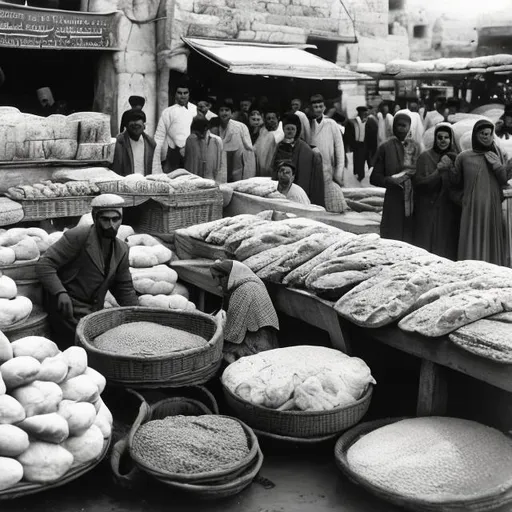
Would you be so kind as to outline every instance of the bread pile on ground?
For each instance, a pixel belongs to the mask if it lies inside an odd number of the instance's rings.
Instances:
[[[73,347],[61,352],[55,343],[43,337],[31,336],[19,339],[12,343],[0,331],[0,490],[9,489],[21,481],[44,484],[57,481],[64,477],[69,470],[95,461],[104,450],[104,440],[111,436],[112,416],[100,396],[106,384],[105,378],[95,370],[89,367],[85,350],[79,347]]]
[[[227,389],[244,400],[253,404],[279,410],[322,411],[351,405],[361,398],[367,390],[369,385],[376,383],[371,374],[370,370],[364,361],[355,357],[350,357],[337,350],[324,347],[304,345],[275,349],[244,357],[229,365],[222,374],[222,382]]]

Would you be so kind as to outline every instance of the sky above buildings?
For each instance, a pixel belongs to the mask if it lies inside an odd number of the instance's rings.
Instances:
[[[445,13],[448,15],[457,15],[463,17],[472,17],[499,11],[506,9],[512,9],[512,0],[428,0],[426,3],[425,0],[409,0],[408,4],[412,7],[422,8],[429,11],[434,11],[440,14]]]

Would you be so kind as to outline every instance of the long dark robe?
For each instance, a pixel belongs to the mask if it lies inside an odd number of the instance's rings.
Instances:
[[[313,204],[325,207],[324,177],[321,162],[318,166],[318,161],[313,150],[307,143],[300,139],[296,139],[293,147],[289,144],[282,142],[279,144],[275,152],[272,164],[273,173],[272,174],[273,179],[277,179],[277,168],[280,161],[285,160],[291,160],[296,168],[296,174],[294,182],[304,190]]]
[[[409,242],[412,242],[412,229],[413,225],[412,216],[406,217],[405,210],[404,190],[389,177],[404,170],[404,149],[402,144],[395,136],[381,145],[377,150],[374,163],[374,168],[370,177],[370,183],[373,185],[386,188],[386,191],[384,199],[380,232],[381,237]],[[408,140],[407,143],[412,145],[412,158],[414,165],[419,154],[419,147],[413,140]]]
[[[432,149],[422,153],[418,159],[416,173],[413,178],[414,192],[413,239],[413,244],[440,256],[455,260],[457,255],[461,210],[449,197],[449,180],[448,171],[440,172],[437,167],[442,155]]]
[[[471,259],[485,261],[500,265],[506,265],[505,227],[502,216],[502,188],[510,177],[505,164],[505,157],[499,148],[494,145],[494,150],[500,159],[502,165],[494,171],[485,159],[485,153],[472,150],[467,150],[458,155],[451,178],[452,186],[463,190],[462,203],[462,213],[457,258],[461,260]]]

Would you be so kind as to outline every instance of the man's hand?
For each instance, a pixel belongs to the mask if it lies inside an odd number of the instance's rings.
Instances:
[[[224,329],[227,319],[226,311],[225,311],[221,309],[218,312],[215,316],[221,324]]]
[[[64,318],[69,319],[73,318],[73,305],[68,293],[64,292],[58,295],[57,302],[57,308],[59,312]]]

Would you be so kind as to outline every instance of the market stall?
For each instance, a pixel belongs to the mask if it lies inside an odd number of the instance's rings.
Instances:
[[[285,239],[276,225],[287,221],[269,221],[251,220],[246,216],[240,216],[243,227],[236,229],[236,220],[220,221],[184,230],[203,243],[201,257],[208,257],[204,246],[223,247],[225,256],[240,259],[265,281],[277,310],[329,331],[332,345],[342,350],[350,350],[362,335],[420,358],[422,362],[417,407],[418,414],[443,414],[446,410],[447,390],[442,371],[443,367],[450,368],[508,392],[512,391],[507,376],[510,371],[508,339],[472,337],[472,343],[464,342],[465,325],[479,320],[490,324],[489,329],[500,329],[508,319],[506,302],[509,292],[510,269],[479,262],[450,262],[405,244],[382,240],[376,235],[355,235],[329,232],[319,235],[325,238],[334,237],[324,250],[315,245],[314,235],[308,234],[310,226],[298,225],[303,235],[288,231]],[[173,266],[183,280],[209,292],[218,294],[208,270],[213,260],[190,260],[174,262]],[[410,287],[416,274],[423,284],[411,295]],[[500,304],[492,303],[494,295],[503,299]],[[193,242],[188,248],[189,259],[194,253]],[[469,312],[473,303],[482,305],[475,311]],[[456,316],[449,321],[452,305]],[[390,242],[391,251],[382,250]],[[437,312],[433,306],[444,303]],[[417,311],[410,312],[416,301]],[[474,349],[474,345],[491,348]],[[180,231],[177,238],[179,254]],[[402,318],[398,326],[393,324]],[[315,228],[321,230],[321,223]]]

